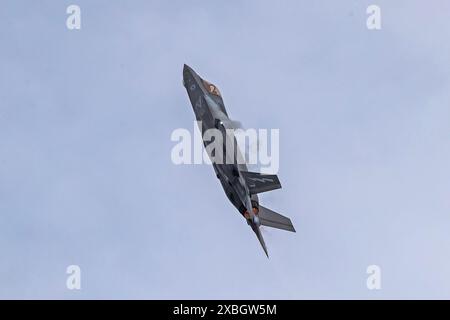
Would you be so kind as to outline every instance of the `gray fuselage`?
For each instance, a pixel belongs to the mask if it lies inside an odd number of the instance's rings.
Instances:
[[[222,98],[217,88],[197,75],[189,66],[185,65],[183,71],[183,83],[188,93],[202,137],[208,129],[214,129],[218,130],[222,133],[223,141],[223,161],[217,162],[215,158],[209,153],[216,175],[220,182],[228,198],[238,211],[248,219],[254,218],[254,209],[256,213],[259,206],[257,194],[250,195],[245,181],[240,172],[247,171],[247,165],[237,160],[242,158],[233,131],[226,129],[233,129],[228,126],[231,122],[226,111]],[[226,139],[232,142],[235,147],[231,151],[226,149]],[[206,151],[208,145],[213,142],[202,138]]]

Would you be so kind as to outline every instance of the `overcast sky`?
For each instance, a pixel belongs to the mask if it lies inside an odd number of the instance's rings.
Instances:
[[[450,298],[450,26],[448,1],[281,1],[166,1],[10,1],[1,1],[0,20],[0,298],[182,298],[289,299],[308,298]],[[249,128],[280,128],[280,178],[283,189],[260,195],[261,204],[292,218],[297,234],[272,229],[263,231],[271,259],[267,259],[252,231],[226,198],[210,165],[174,165],[170,160],[172,130],[179,128],[193,129],[194,114],[181,80],[184,62],[220,88],[229,114]],[[370,31],[366,28],[366,7],[374,3],[381,7],[382,30]],[[81,30],[66,29],[66,6],[75,3],[81,7]],[[66,267],[73,264],[81,266],[81,291],[66,289]],[[366,289],[366,267],[373,264],[381,266],[381,290]]]

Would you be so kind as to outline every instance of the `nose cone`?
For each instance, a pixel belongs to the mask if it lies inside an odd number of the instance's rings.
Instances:
[[[183,69],[183,84],[185,87],[193,81],[193,76],[194,72],[188,65],[184,64]]]
[[[191,76],[195,73],[192,68],[191,69],[188,65],[184,64],[183,69],[183,77],[186,78],[187,76]]]
[[[186,89],[189,89],[189,92],[194,91],[198,88],[200,88],[200,83],[201,79],[197,74],[192,68],[185,64],[184,63],[183,70],[183,84]]]

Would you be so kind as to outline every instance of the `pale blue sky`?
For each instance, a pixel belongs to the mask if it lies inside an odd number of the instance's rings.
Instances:
[[[0,13],[0,298],[226,298],[249,299],[280,298],[450,298],[450,26],[448,1],[281,1],[246,1],[2,1]],[[181,81],[184,62],[220,88],[230,115],[252,128],[280,128],[280,179],[284,189],[261,195],[260,203],[292,218],[297,231],[296,235],[272,229],[264,232],[271,259],[267,259],[250,229],[228,201],[209,165],[175,166],[170,162],[171,131],[182,126],[191,129],[194,115]],[[82,291],[66,290],[66,266],[77,263],[82,268]],[[82,9],[82,30],[68,31],[65,24],[67,5],[77,3]],[[382,268],[382,290],[370,292],[366,287],[366,266],[376,264]],[[382,31],[366,30],[366,8],[370,4],[378,4],[382,11]]]

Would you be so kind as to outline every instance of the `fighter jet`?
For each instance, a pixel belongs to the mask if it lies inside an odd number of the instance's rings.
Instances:
[[[245,219],[256,235],[267,257],[268,251],[260,229],[261,225],[295,232],[294,226],[289,218],[275,212],[260,205],[257,194],[281,188],[280,181],[276,175],[263,174],[254,172],[249,172],[244,161],[238,161],[242,158],[233,130],[237,128],[236,122],[231,120],[228,115],[219,89],[213,84],[203,79],[189,66],[184,65],[183,72],[183,84],[186,89],[195,114],[196,119],[203,137],[208,129],[217,129],[226,137],[230,138],[230,134],[235,147],[230,149],[230,145],[226,143],[226,138],[222,139],[223,143],[223,150],[222,161],[218,161],[212,151],[208,153],[215,172],[224,190],[227,197]],[[203,139],[204,146],[207,151],[211,140]]]

